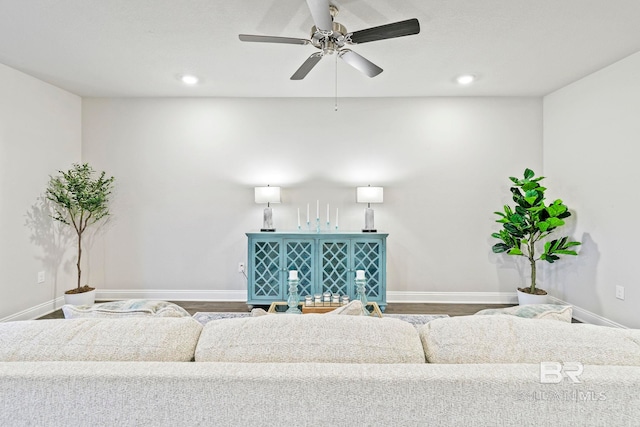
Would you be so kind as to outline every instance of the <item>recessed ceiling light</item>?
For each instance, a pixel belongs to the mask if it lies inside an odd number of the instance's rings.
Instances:
[[[198,77],[197,77],[193,75],[182,75],[180,78],[183,83],[189,85],[193,85],[197,84],[199,80]]]
[[[467,75],[461,75],[456,78],[457,83],[462,85],[466,85],[470,84],[475,81],[476,77],[475,76],[470,74],[465,74]]]

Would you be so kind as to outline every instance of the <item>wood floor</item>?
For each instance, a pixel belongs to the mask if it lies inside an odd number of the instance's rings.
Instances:
[[[386,313],[391,314],[446,314],[450,316],[455,316],[470,315],[487,308],[501,308],[513,306],[513,304],[447,304],[425,303],[389,303],[386,309]],[[197,312],[248,312],[247,304],[243,302],[218,302],[196,301],[171,301],[187,310],[192,315]],[[63,314],[61,310],[57,310],[39,319],[45,319],[64,318]]]

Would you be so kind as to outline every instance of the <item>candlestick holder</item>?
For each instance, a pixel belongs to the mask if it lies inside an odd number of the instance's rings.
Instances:
[[[319,233],[320,233],[320,219],[318,218],[316,218],[316,232]]]
[[[355,279],[356,291],[356,299],[360,301],[362,305],[362,312],[361,314],[365,316],[369,316],[370,314],[366,307],[368,302],[367,300],[365,286],[366,288],[366,279]]]
[[[308,229],[306,230],[311,231],[310,221],[308,221],[306,222],[307,228]]]
[[[330,221],[327,221],[326,223],[326,227],[327,231],[330,231],[331,230]]]
[[[289,308],[286,311],[287,314],[301,314],[301,310],[298,307],[299,303],[298,286],[298,279],[288,279],[289,289],[289,296],[287,300],[287,304]]]

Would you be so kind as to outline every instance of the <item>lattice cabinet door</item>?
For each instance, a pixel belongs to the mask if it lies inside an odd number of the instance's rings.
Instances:
[[[352,257],[354,264],[353,270],[364,270],[367,281],[366,288],[367,297],[369,301],[374,301],[379,303],[386,302],[386,287],[384,281],[385,250],[382,239],[368,239],[364,240],[358,239],[354,239],[352,247],[353,252]]]
[[[345,294],[353,296],[353,279],[349,273],[353,271],[350,267],[350,240],[320,240],[320,263],[321,275],[320,280],[321,288],[317,291],[322,292],[328,291],[332,293]]]
[[[285,263],[287,271],[294,270],[298,270],[298,293],[302,299],[306,295],[311,295],[316,292],[314,289],[316,271],[315,266],[316,262],[315,255],[315,244],[314,240],[306,239],[284,239],[285,256]]]
[[[263,300],[267,303],[278,300],[282,300],[284,297],[282,286],[283,263],[282,250],[283,240],[277,239],[255,239],[250,242],[249,255],[250,265],[248,270],[249,274],[249,300],[254,300],[258,301]]]

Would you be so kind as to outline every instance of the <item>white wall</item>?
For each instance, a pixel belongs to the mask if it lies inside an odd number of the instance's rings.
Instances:
[[[548,176],[556,197],[562,197],[576,213],[575,236],[583,241],[580,256],[568,262],[553,276],[547,278],[557,289],[558,297],[599,315],[629,327],[640,328],[640,288],[636,258],[640,229],[636,223],[640,202],[638,162],[640,155],[640,86],[637,79],[640,74],[640,52],[551,94],[544,98],[544,173]],[[625,300],[615,299],[615,285],[625,286]]]
[[[73,270],[66,263],[65,246],[53,234],[52,222],[43,209],[41,196],[46,188],[49,175],[60,169],[66,169],[75,161],[80,161],[81,137],[81,98],[0,64],[0,296],[0,319],[30,317],[52,309],[52,301],[73,285]],[[45,271],[45,283],[37,284],[38,271]]]
[[[283,186],[283,203],[274,207],[276,228],[287,231],[296,228],[296,209],[300,206],[305,217],[306,204],[320,199],[324,219],[327,203],[340,209],[341,230],[360,230],[364,222],[362,206],[355,203],[355,186],[371,184],[385,187],[385,203],[376,206],[376,228],[390,233],[388,244],[388,299],[447,301],[483,298],[472,292],[488,293],[493,301],[513,294],[515,286],[523,282],[513,261],[491,254],[491,233],[497,229],[492,212],[510,200],[508,175],[520,175],[526,166],[540,171],[542,163],[542,104],[539,98],[389,98],[381,99],[342,99],[337,113],[331,99],[83,99],[83,160],[117,177],[111,224],[94,240],[90,253],[89,281],[106,297],[169,295],[178,299],[244,297],[247,282],[237,271],[237,262],[246,260],[246,232],[260,228],[263,206],[253,203],[253,187],[266,184]]]

